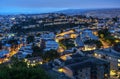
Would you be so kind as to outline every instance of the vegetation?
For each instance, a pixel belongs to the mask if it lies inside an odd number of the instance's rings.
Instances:
[[[119,18],[117,17],[111,19],[115,22],[118,22]]]
[[[31,35],[27,37],[27,42],[28,44],[34,42],[35,38],[33,35]]]
[[[115,44],[113,48],[115,49],[113,50],[120,52],[120,42],[116,44]]]
[[[43,48],[41,48],[37,46],[33,46],[32,50],[33,49],[32,57],[33,56],[42,56],[43,54]]]
[[[59,41],[60,46],[66,49],[71,49],[69,48],[75,47],[74,41],[71,39],[62,39],[64,40]]]
[[[43,55],[43,57],[42,57],[45,62],[51,61],[55,59],[60,57],[60,54],[55,50],[49,50],[51,51],[46,51]]]
[[[103,46],[101,42],[98,40],[87,40],[83,43],[88,44],[94,44],[98,47],[96,48],[101,48]]]
[[[11,51],[16,50],[16,48],[17,48],[19,43],[17,42],[20,40],[15,39],[11,39],[6,42],[11,45]]]
[[[110,46],[114,45],[115,44],[115,40],[116,40],[111,34],[108,29],[101,29],[103,30],[99,30],[98,33],[99,38],[104,41]]]
[[[63,15],[59,14],[60,16],[58,17],[54,17],[51,15],[49,15],[53,17],[52,18],[47,17],[43,18],[34,18],[30,17],[32,18],[27,18],[27,17],[26,15],[25,21],[23,21],[19,18],[16,18],[16,21],[20,22],[18,24],[14,24],[10,30],[12,32],[22,34],[35,31],[51,31],[56,32],[58,30],[67,29],[68,28],[72,28],[78,26],[79,25],[80,26],[84,25],[82,26],[87,26],[91,24],[86,22],[87,23],[84,23],[78,24],[70,22],[69,23],[61,24],[57,24],[45,26],[43,25],[48,23],[50,22],[44,22],[47,20],[49,20],[54,23],[54,20],[57,19],[61,19],[61,16],[63,16],[67,18],[65,19],[73,18],[70,16],[65,15],[61,14]],[[76,15],[76,17],[81,18],[86,18],[86,16],[80,15]],[[43,22],[42,23],[38,23],[38,21],[39,21],[42,20]],[[29,27],[30,25],[34,25],[34,27]],[[27,26],[29,28],[23,28]],[[75,21],[77,21],[76,19]]]
[[[2,48],[2,42],[0,40],[0,51]]]
[[[66,50],[67,48],[65,45],[60,42],[59,41],[59,46],[60,46],[64,49]]]
[[[108,29],[103,29],[98,31],[98,36],[101,38],[108,38],[106,37],[111,36],[111,34]]]
[[[50,78],[42,68],[38,66],[32,67],[30,67],[28,68],[26,63],[22,61],[14,60],[12,63],[0,65],[0,79],[50,79]]]
[[[45,61],[43,62],[47,62],[55,59],[60,57],[60,54],[55,50],[45,51],[47,52],[43,51],[44,50],[36,46],[33,48],[33,52],[32,56],[36,57],[34,56],[39,56]]]

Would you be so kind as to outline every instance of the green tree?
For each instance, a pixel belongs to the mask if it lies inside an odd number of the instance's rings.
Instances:
[[[111,36],[111,34],[108,29],[103,29],[98,31],[98,35],[100,38],[104,38],[108,36]]]
[[[44,72],[46,71],[44,70],[39,66],[34,67],[30,67],[28,68],[25,62],[21,61],[16,61],[18,62],[14,62],[7,64],[0,65],[0,79],[50,79],[50,76],[46,74],[48,73]]]
[[[51,50],[46,52],[45,53],[42,58],[43,58],[44,61],[47,62],[55,59],[60,57],[60,54],[55,50]]]
[[[0,40],[0,51],[2,48],[2,42]]]
[[[96,48],[101,48],[103,46],[101,42],[98,40],[87,40],[83,43],[88,44],[94,44],[98,47]]]
[[[59,41],[60,46],[66,49],[71,49],[69,48],[75,47],[75,45],[73,39],[64,39]]]
[[[32,57],[33,56],[43,56],[43,49],[37,46],[33,46],[32,50],[33,49]]]
[[[35,41],[35,37],[32,35],[31,35],[27,37],[27,42],[28,44],[34,42]]]

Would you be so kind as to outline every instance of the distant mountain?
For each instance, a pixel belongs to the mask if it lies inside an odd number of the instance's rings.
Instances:
[[[69,9],[55,12],[58,13],[62,13],[70,15],[82,15],[80,14],[84,15],[98,17],[113,17],[117,16],[120,17],[120,8],[112,8],[114,9],[110,8],[112,9]]]
[[[68,10],[63,10],[55,12],[56,13],[61,13],[71,15],[81,14],[89,10],[81,9],[66,9]]]

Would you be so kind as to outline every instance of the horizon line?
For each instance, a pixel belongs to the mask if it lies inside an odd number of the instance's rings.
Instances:
[[[0,12],[0,15],[16,15],[27,14],[25,15],[30,14],[42,14],[53,13],[61,11],[70,10],[91,10],[102,9],[100,10],[105,9],[120,9],[120,7],[116,8],[118,7],[114,8],[84,8],[86,9],[82,8],[81,9],[77,8],[69,8],[58,10],[46,12]]]

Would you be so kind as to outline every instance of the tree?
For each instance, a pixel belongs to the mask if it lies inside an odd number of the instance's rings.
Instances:
[[[2,48],[2,44],[0,40],[0,51]]]
[[[114,50],[120,52],[120,42],[116,44],[113,46],[113,48]]]
[[[108,29],[103,29],[98,31],[98,35],[100,38],[104,38],[111,35],[111,34]]]
[[[31,35],[27,37],[27,42],[28,44],[34,42],[35,41],[35,37],[32,35]]]
[[[98,40],[87,40],[83,43],[88,44],[94,44],[98,47],[96,48],[101,48],[103,46],[101,42]]]
[[[102,29],[104,30],[99,30],[98,33],[99,39],[100,37],[102,41],[103,40],[105,42],[110,46],[114,45],[115,44],[115,40],[117,40],[113,37],[115,36],[112,36],[108,29]]]
[[[65,45],[60,42],[59,41],[59,46],[60,46],[64,49],[66,50],[67,48]]]
[[[43,58],[44,61],[47,62],[55,59],[60,57],[60,54],[55,50],[51,50],[46,52],[45,53],[42,58]]]
[[[42,34],[38,33],[36,35],[37,37],[41,37],[39,36]]]
[[[16,50],[16,49],[18,46],[18,40],[16,39],[10,39],[9,41],[8,39],[8,44],[11,44],[11,48],[12,50]]]
[[[32,57],[33,56],[43,56],[43,49],[37,46],[33,46],[32,50],[33,49]]]
[[[111,19],[115,22],[118,22],[118,19],[120,18],[116,17]]]
[[[52,78],[48,75],[47,74],[45,71],[46,70],[43,70],[40,66],[30,67],[28,68],[25,62],[21,61],[16,61],[18,62],[13,62],[8,64],[2,65],[0,65],[0,79],[48,79]]]
[[[71,49],[69,48],[75,47],[74,41],[71,39],[64,39],[59,41],[60,46],[66,49]]]

